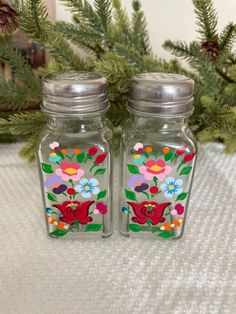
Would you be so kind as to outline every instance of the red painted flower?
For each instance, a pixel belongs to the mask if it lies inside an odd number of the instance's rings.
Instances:
[[[107,153],[104,153],[98,156],[97,157],[95,161],[95,164],[99,164],[103,163],[103,162],[106,158],[107,157]]]
[[[91,147],[88,152],[88,153],[90,156],[94,156],[97,152],[98,150],[98,146],[93,146],[95,147]]]
[[[172,204],[170,202],[159,204],[155,202],[150,202],[146,201],[141,203],[140,204],[132,202],[128,202],[128,204],[132,206],[133,211],[136,216],[132,218],[133,221],[140,224],[145,224],[149,219],[151,223],[153,225],[155,225],[161,223],[165,221],[165,219],[163,216],[165,208]]]
[[[154,186],[152,186],[152,188],[151,186],[149,190],[151,194],[157,194],[159,190],[158,187]]]
[[[93,201],[89,201],[82,203],[78,201],[66,201],[62,204],[54,204],[53,207],[55,207],[60,210],[61,214],[64,216],[59,219],[63,222],[73,225],[75,221],[77,221],[82,224],[87,224],[87,223],[92,221],[92,217],[89,217],[89,210],[90,206],[95,202]]]
[[[183,162],[186,162],[184,163],[192,161],[194,158],[196,154],[194,151],[193,153],[189,154],[184,157]]]
[[[183,155],[186,149],[185,145],[184,147],[180,147],[176,152],[177,155],[179,156]]]

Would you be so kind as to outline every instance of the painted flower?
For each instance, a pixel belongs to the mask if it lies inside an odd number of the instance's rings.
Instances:
[[[183,183],[183,180],[179,179],[175,179],[171,177],[169,177],[166,179],[166,183],[162,184],[161,187],[165,192],[166,193],[164,193],[167,198],[171,198],[172,196],[176,194],[177,195],[181,193],[182,193],[183,189],[181,187]]]
[[[152,160],[147,161],[146,164],[146,165],[139,166],[139,172],[143,174],[145,179],[147,180],[151,180],[155,177],[157,177],[159,181],[163,181],[165,179],[166,175],[170,174],[171,170],[172,170],[171,166],[167,165],[166,164],[164,160],[159,159],[158,161]]]
[[[150,193],[154,195],[155,194],[157,194],[159,190],[157,186],[152,186],[152,188],[151,186],[149,190],[150,192]]]
[[[144,147],[142,143],[136,143],[133,148],[134,148],[135,151],[139,152],[140,150],[140,149],[144,151],[143,148]]]
[[[144,175],[133,175],[135,176],[131,176],[127,183],[128,187],[131,188],[135,187],[137,185],[143,184],[142,183],[144,180]]]
[[[79,185],[75,186],[75,190],[80,193],[82,197],[87,198],[91,197],[93,193],[94,194],[97,195],[100,191],[100,190],[97,186],[99,183],[99,181],[95,178],[90,179],[82,178]]]
[[[186,146],[182,146],[184,147],[179,147],[181,148],[177,149],[176,154],[179,156],[183,155],[186,150]]]
[[[145,159],[144,156],[143,156],[140,154],[135,154],[134,157],[133,161],[136,163],[138,163],[142,164],[143,163]]]
[[[149,187],[149,185],[145,183],[141,183],[140,185],[136,185],[135,187],[135,191],[138,192],[142,192],[148,189]]]
[[[74,188],[68,188],[67,190],[67,194],[71,196],[73,196],[76,192]]]
[[[98,210],[100,214],[104,215],[108,212],[107,205],[103,204],[105,203],[99,202],[96,204],[96,209]]]
[[[153,226],[154,225],[161,223],[165,221],[165,217],[163,217],[164,212],[165,208],[172,204],[170,202],[159,204],[155,202],[150,202],[146,201],[141,203],[140,204],[132,202],[128,202],[128,203],[132,208],[136,217],[133,217],[132,219],[135,223],[144,224],[149,220]]]
[[[80,167],[78,163],[62,162],[60,164],[60,168],[56,170],[56,174],[61,177],[63,181],[69,181],[70,179],[76,181],[80,180],[81,178],[84,174],[84,170],[80,169]]]
[[[185,163],[189,162],[193,160],[196,154],[196,152],[192,152],[194,153],[189,154],[184,157],[183,162]]]
[[[49,159],[49,161],[54,162],[52,163],[56,163],[59,162],[61,158],[60,159],[60,155],[59,157],[55,152],[53,153],[51,153]]]
[[[62,204],[54,204],[53,207],[55,207],[61,211],[62,217],[59,217],[61,221],[69,224],[72,225],[77,221],[82,224],[87,224],[87,223],[92,221],[92,217],[89,217],[89,210],[90,206],[95,202],[93,201],[89,201],[82,203],[78,201],[66,201]]]
[[[62,182],[62,178],[56,175],[52,175],[54,176],[48,176],[46,180],[44,181],[44,185],[49,189],[53,187],[55,187],[60,186],[58,185]]]
[[[182,215],[184,213],[185,207],[181,204],[179,203],[175,205],[175,210],[174,208],[171,212],[171,216],[172,214],[173,216],[179,214],[177,215]]]
[[[59,143],[58,142],[54,142],[50,144],[49,146],[52,150],[56,150],[54,149],[59,147]]]
[[[65,184],[61,184],[57,186],[54,186],[53,190],[52,188],[53,193],[57,194],[57,195],[61,194],[67,190],[67,186]]]
[[[97,153],[98,149],[98,146],[94,146],[92,147],[88,150],[88,154],[91,156],[93,156]]]

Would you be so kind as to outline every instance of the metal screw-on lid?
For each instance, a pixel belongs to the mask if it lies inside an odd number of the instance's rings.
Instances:
[[[138,112],[166,117],[173,116],[189,116],[193,111],[193,104],[194,82],[193,80],[182,75],[165,73],[146,73],[135,76],[132,80],[130,88],[130,95],[128,104],[128,108]]]
[[[108,85],[106,79],[98,74],[86,72],[69,72],[67,73],[57,73],[48,75],[43,79],[42,86],[43,103],[41,107],[44,112],[49,114],[66,116],[71,115],[87,115],[105,111],[109,108],[109,103],[107,98],[108,92]]]

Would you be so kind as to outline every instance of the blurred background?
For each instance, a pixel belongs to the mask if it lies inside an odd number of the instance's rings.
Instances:
[[[160,57],[170,59],[171,57],[170,53],[163,49],[162,45],[166,39],[172,39],[170,40],[180,39],[188,42],[196,38],[196,28],[194,18],[194,8],[191,0],[141,0],[142,7],[146,16],[153,51]],[[213,2],[218,13],[220,30],[230,21],[235,21],[236,15],[236,0],[214,0]],[[59,20],[70,20],[70,15],[61,4],[59,0],[55,0],[56,12],[56,18]],[[130,14],[132,7],[131,9],[132,0],[122,0],[123,5]],[[44,2],[53,2],[52,0],[48,0]],[[88,2],[93,2],[92,0]]]

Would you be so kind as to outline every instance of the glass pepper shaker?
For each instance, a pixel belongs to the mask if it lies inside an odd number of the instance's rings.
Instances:
[[[130,115],[123,127],[121,145],[122,168],[121,181],[120,227],[120,232],[124,235],[135,237],[176,238],[181,237],[183,233],[190,196],[197,152],[197,143],[188,125],[188,117],[193,113],[193,104],[194,82],[185,76],[174,74],[146,73],[135,76],[131,82],[128,108]]]
[[[112,179],[113,129],[111,124],[106,117],[106,112],[110,106],[107,97],[108,92],[106,79],[95,73],[77,72],[51,74],[43,80],[42,87],[43,102],[42,110],[48,117],[48,122],[39,139],[37,154],[46,221],[48,232],[50,237],[77,238],[95,238],[111,236],[112,231],[112,192],[111,187]]]

